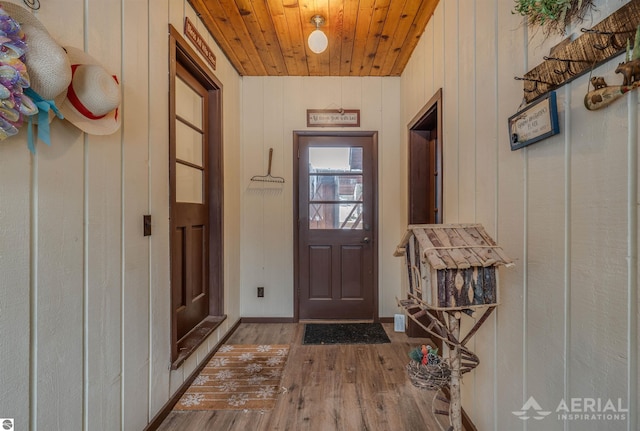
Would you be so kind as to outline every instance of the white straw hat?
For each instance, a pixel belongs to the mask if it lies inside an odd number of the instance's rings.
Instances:
[[[22,30],[25,34],[28,49],[25,55],[25,62],[29,75],[31,88],[45,100],[56,100],[56,104],[62,101],[71,80],[71,69],[69,60],[64,50],[50,35],[42,23],[28,10],[16,4],[2,1],[0,5],[8,15],[20,24]]]
[[[65,118],[84,132],[97,135],[106,135],[116,132],[120,126],[121,121],[119,109],[121,99],[120,86],[117,77],[109,73],[106,68],[88,54],[81,50],[73,47],[65,47],[71,64],[72,78],[67,90],[66,97],[60,108]]]
[[[28,48],[25,62],[29,75],[31,88],[46,100],[53,100],[60,96],[64,97],[65,91],[71,81],[71,67],[69,59],[64,50],[44,31],[37,27],[25,23],[22,28],[26,36],[26,40]]]

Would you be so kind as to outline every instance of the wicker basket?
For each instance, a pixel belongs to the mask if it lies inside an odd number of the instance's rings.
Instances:
[[[449,384],[450,376],[451,372],[448,364],[444,361],[434,365],[424,365],[418,362],[412,360],[406,367],[409,378],[413,385],[421,389],[436,390]]]

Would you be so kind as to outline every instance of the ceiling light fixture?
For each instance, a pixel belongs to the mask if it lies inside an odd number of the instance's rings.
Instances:
[[[308,40],[308,46],[314,53],[319,54],[325,51],[328,45],[328,39],[324,32],[319,29],[321,25],[325,24],[325,19],[320,15],[314,15],[311,19],[311,23],[316,24],[316,29],[309,35]]]

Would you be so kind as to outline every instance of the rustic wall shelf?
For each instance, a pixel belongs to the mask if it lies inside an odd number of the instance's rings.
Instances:
[[[577,78],[625,51],[627,40],[633,41],[637,26],[640,22],[640,0],[632,0],[590,29],[582,28],[582,35],[574,40],[556,48],[551,56],[544,57],[544,62],[534,68],[521,77],[515,77],[515,79],[524,81],[524,97],[527,103],[531,102],[551,91]]]

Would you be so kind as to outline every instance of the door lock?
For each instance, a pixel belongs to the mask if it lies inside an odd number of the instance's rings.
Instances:
[[[370,243],[370,238],[368,237],[364,237],[361,242],[362,243],[366,244]]]

